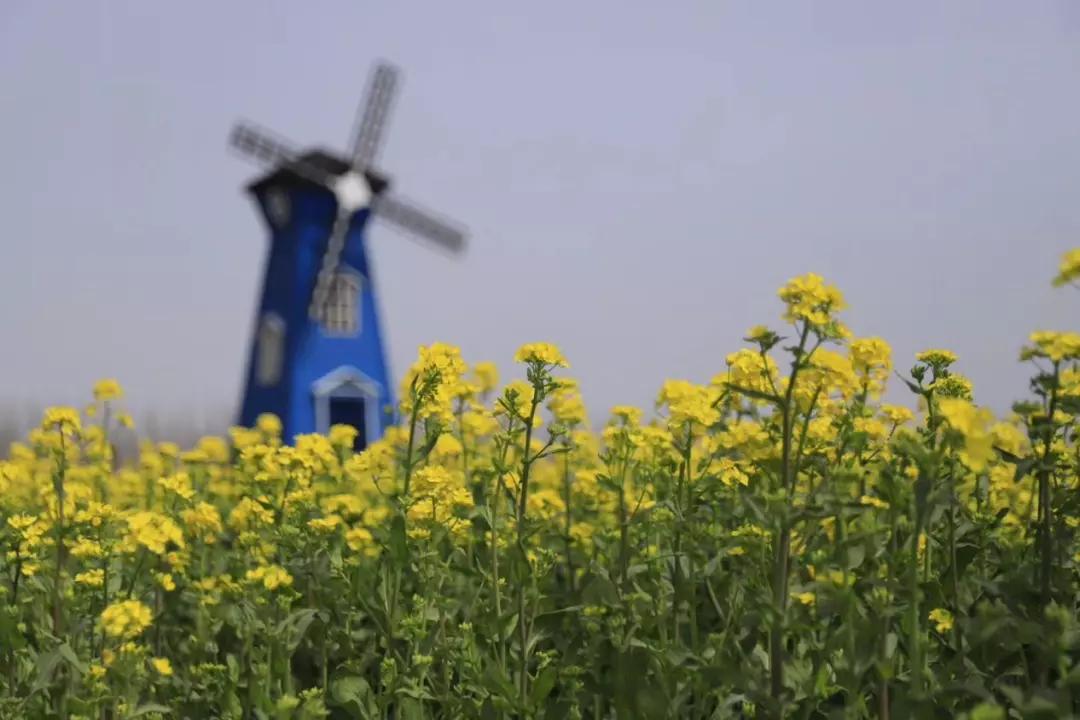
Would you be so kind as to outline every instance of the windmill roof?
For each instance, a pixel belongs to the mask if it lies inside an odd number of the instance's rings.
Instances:
[[[277,166],[247,185],[249,191],[257,193],[269,186],[291,186],[309,184],[311,183],[294,170],[299,163],[314,167],[331,175],[342,175],[350,169],[350,163],[338,155],[322,149],[315,149],[302,154],[296,161]],[[364,172],[374,194],[380,194],[389,184],[388,178],[380,173],[369,169]]]

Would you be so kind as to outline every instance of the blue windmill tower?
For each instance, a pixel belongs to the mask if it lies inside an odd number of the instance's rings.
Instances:
[[[271,167],[268,173],[247,186],[267,221],[271,237],[248,363],[239,423],[251,427],[260,413],[273,413],[281,419],[286,440],[302,433],[326,432],[332,424],[348,424],[358,429],[357,450],[379,437],[391,418],[392,392],[372,270],[365,248],[365,228],[373,216],[454,253],[463,250],[464,233],[391,192],[388,178],[373,167],[397,81],[397,71],[381,63],[373,73],[347,159],[323,150],[296,152],[288,143],[250,124],[237,124],[231,136],[232,147]]]

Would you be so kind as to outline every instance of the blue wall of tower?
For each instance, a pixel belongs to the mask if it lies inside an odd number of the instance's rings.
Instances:
[[[392,390],[381,328],[376,290],[366,251],[364,232],[369,210],[362,209],[353,216],[340,263],[360,277],[359,331],[355,336],[343,337],[329,335],[309,317],[309,303],[336,211],[336,201],[330,192],[306,184],[282,188],[288,195],[291,211],[289,221],[278,229],[270,220],[266,205],[266,187],[255,193],[271,234],[258,310],[253,324],[240,423],[251,427],[260,413],[269,412],[281,418],[285,438],[291,441],[297,434],[326,431],[317,424],[315,384],[335,373],[362,375],[367,385],[375,390],[378,421],[366,431],[368,442],[377,438],[391,421]],[[283,321],[285,330],[281,375],[277,383],[261,386],[256,375],[260,323],[267,313],[274,313]]]

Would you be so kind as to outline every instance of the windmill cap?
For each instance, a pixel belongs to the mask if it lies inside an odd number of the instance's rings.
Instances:
[[[313,184],[295,171],[296,165],[301,163],[315,168],[333,176],[339,176],[351,170],[351,164],[339,156],[322,149],[315,149],[304,154],[295,162],[280,165],[250,183],[246,188],[251,192],[257,194],[270,187],[294,187]],[[387,176],[367,168],[363,173],[371,188],[372,194],[377,196],[388,188],[390,182]]]

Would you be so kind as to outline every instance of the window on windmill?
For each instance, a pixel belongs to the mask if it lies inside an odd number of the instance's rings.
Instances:
[[[261,385],[267,386],[276,384],[281,378],[284,352],[285,326],[281,318],[273,313],[266,313],[261,319],[258,334],[258,343],[256,361],[256,380]]]
[[[322,317],[322,323],[325,331],[330,334],[351,336],[359,333],[359,310],[360,280],[359,276],[351,272],[337,272],[332,279]]]

